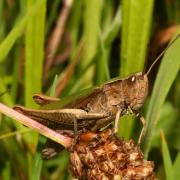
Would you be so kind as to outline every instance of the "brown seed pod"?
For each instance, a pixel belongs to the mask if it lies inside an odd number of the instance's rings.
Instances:
[[[143,154],[138,146],[136,146],[133,140],[127,141],[122,140],[113,135],[113,131],[110,129],[96,134],[92,133],[86,133],[80,136],[77,143],[70,154],[70,168],[75,178],[78,178],[78,180],[114,180],[118,179],[123,180],[155,180],[154,171],[153,173],[154,167],[154,162],[144,160]]]

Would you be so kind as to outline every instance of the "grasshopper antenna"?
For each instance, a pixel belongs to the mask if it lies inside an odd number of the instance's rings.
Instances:
[[[147,66],[148,58],[148,57],[150,50],[150,46],[148,45],[146,56],[144,67],[143,72],[143,74],[145,74]]]
[[[157,62],[164,54],[167,50],[168,49],[169,49],[174,42],[180,37],[180,34],[178,34],[169,44],[161,53],[155,60],[152,64],[148,70],[146,74],[148,75],[154,66]]]

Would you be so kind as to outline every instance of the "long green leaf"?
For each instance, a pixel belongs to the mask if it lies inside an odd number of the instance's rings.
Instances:
[[[173,175],[173,170],[172,163],[168,147],[166,140],[164,136],[163,132],[161,132],[162,144],[162,152],[164,165],[166,177],[167,180],[174,180]]]
[[[179,151],[176,157],[175,161],[173,165],[174,177],[174,179],[178,179],[180,176],[180,169],[179,171],[180,165],[180,151]]]
[[[25,102],[26,106],[31,106],[33,105],[32,98],[33,93],[37,92],[41,92],[42,80],[42,70],[43,66],[44,50],[44,46],[45,26],[45,14],[46,0],[43,0],[41,6],[41,7],[33,18],[32,17],[27,26],[26,36],[26,40],[25,45],[26,43],[25,56],[26,60],[25,61]],[[32,9],[31,8],[36,0],[28,0],[28,9]]]
[[[118,8],[113,20],[112,21],[112,22],[109,26],[109,27],[104,34],[103,37],[104,44],[105,48],[109,48],[112,44],[112,43],[117,36],[121,26],[122,21],[121,16],[121,9],[120,7]]]
[[[3,38],[5,33],[5,27],[6,25],[5,20],[3,16],[5,4],[5,2],[6,1],[2,0],[0,2],[0,20],[1,24],[0,29],[0,43]]]
[[[2,176],[3,180],[10,180],[11,178],[11,168],[9,159],[6,163],[6,164],[2,172]]]
[[[43,163],[43,160],[41,156],[41,152],[43,145],[44,147],[45,142],[45,138],[40,136],[39,139],[39,141],[36,152],[34,156],[33,165],[31,163],[32,168],[32,172],[30,178],[32,180],[39,180],[41,176],[41,172]]]
[[[26,32],[25,37],[25,90],[25,102],[26,106],[33,106],[34,104],[32,100],[32,95],[36,92],[41,92],[42,82],[42,73],[44,54],[44,48],[45,26],[45,22],[46,4],[46,0],[43,0],[41,6],[41,7],[38,11],[31,19],[28,23]],[[30,157],[29,158],[30,163],[29,166],[32,166],[32,174],[31,171],[31,167],[29,172],[31,179],[40,179],[40,175],[42,166],[42,160],[39,152],[37,150],[33,162]],[[30,144],[31,148],[35,149],[36,146],[38,141],[38,134],[34,132],[30,134],[32,137],[28,144]],[[35,0],[28,0],[27,3],[27,9],[30,10],[33,6],[33,4],[37,1]],[[33,167],[31,161],[34,165]]]
[[[89,1],[83,1],[85,7],[84,14],[84,30],[83,34],[86,43],[84,47],[84,51],[81,63],[82,67],[83,68],[92,61],[92,59],[94,56],[96,52],[98,46],[98,42],[99,38],[98,37],[100,28],[99,27],[101,15],[101,1],[93,0]],[[88,81],[89,82],[92,84],[92,79],[94,72],[94,68],[91,67],[85,74],[82,78],[82,81],[86,86]]]
[[[127,74],[135,72],[139,71],[142,71],[144,65],[147,47],[149,36],[150,27],[152,19],[154,0],[123,0],[122,3],[122,34],[121,55],[121,68],[120,66],[121,75],[124,76],[129,75]]]
[[[2,62],[5,58],[18,38],[22,35],[26,26],[28,22],[34,15],[35,14],[39,11],[40,8],[41,10],[42,4],[44,0],[38,0],[36,4],[31,7],[27,13],[22,19],[22,20],[17,23],[14,28],[13,28],[5,39],[0,45],[0,62]]]
[[[150,149],[150,145],[152,136],[153,128],[155,128],[155,124],[158,118],[159,113],[161,107],[164,102],[170,88],[179,70],[180,66],[180,53],[179,49],[180,45],[180,38],[178,38],[171,46],[166,52],[162,60],[162,62],[159,69],[155,83],[150,101],[146,117],[146,122],[147,124],[145,132],[145,137],[143,142],[143,146],[145,154],[147,155]]]
[[[100,47],[97,51],[96,54],[95,59],[97,59],[96,72],[96,84],[101,84],[101,83],[110,79],[110,73],[108,67],[108,62],[111,46],[113,41],[117,35],[120,29],[121,22],[120,9],[119,7],[118,9],[114,17],[114,18],[111,23],[108,27],[103,36],[102,38],[100,33],[99,37],[100,35]]]

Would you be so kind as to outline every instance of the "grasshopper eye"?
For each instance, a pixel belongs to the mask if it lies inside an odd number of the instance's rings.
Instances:
[[[130,80],[132,81],[130,82],[135,82],[136,81],[136,77],[134,76],[132,76]]]

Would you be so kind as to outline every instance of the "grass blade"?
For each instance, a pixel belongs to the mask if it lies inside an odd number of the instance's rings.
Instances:
[[[108,27],[103,36],[100,35],[102,34],[99,34],[100,38],[100,48],[97,50],[95,58],[96,60],[97,58],[96,75],[96,83],[97,85],[101,84],[105,81],[109,80],[110,78],[110,73],[108,67],[108,62],[110,50],[112,43],[117,35],[120,29],[121,22],[120,9],[119,7],[118,9],[114,17],[114,18],[111,23]]]
[[[84,18],[84,30],[83,35],[85,39],[86,45],[85,43],[83,57],[81,61],[82,68],[83,68],[92,61],[93,58],[96,52],[98,46],[98,42],[99,38],[98,37],[100,28],[99,23],[100,25],[101,11],[101,1],[93,0],[89,1],[83,1],[84,7],[85,5]],[[94,72],[94,68],[92,67],[90,68],[89,68],[85,74],[82,79],[82,81],[86,86],[88,81],[90,84],[92,84],[92,79]],[[89,28],[89,27],[93,27],[94,28]]]
[[[26,106],[32,106],[33,104],[32,99],[32,95],[36,92],[41,92],[42,80],[42,72],[44,53],[44,48],[45,22],[45,18],[46,0],[43,0],[41,6],[41,7],[33,18],[28,22],[26,34],[26,44],[25,55],[26,59],[25,64],[25,102]],[[31,9],[35,1],[30,0],[26,2],[28,3],[28,9]]]
[[[2,0],[0,2],[0,20],[1,24],[0,29],[0,43],[4,37],[5,31],[5,25],[6,25],[3,15],[5,6],[5,2],[6,1]]]
[[[36,152],[34,156],[33,162],[31,165],[32,169],[32,172],[30,178],[32,180],[39,180],[41,176],[41,172],[43,163],[43,160],[41,156],[41,152],[42,148],[45,143],[46,138],[45,140],[45,138],[40,136],[39,139],[39,141]],[[32,165],[33,164],[33,167]]]
[[[56,94],[56,89],[58,82],[58,75],[55,75],[54,80],[52,84],[50,90],[50,94],[49,92],[50,96],[54,96],[55,98]]]
[[[41,9],[42,4],[44,0],[39,0],[35,5],[31,7],[27,13],[22,19],[22,20],[18,22],[8,35],[5,39],[0,45],[0,62],[2,62],[5,58],[18,38],[22,35],[25,28],[28,22],[33,16],[35,14],[40,10],[38,9]]]
[[[123,76],[125,76],[131,73],[139,71],[142,71],[144,65],[146,53],[147,45],[149,37],[149,33],[151,22],[154,0],[140,0],[142,1],[136,0],[123,0],[122,3],[122,35],[121,56],[121,65],[120,69],[122,77]],[[142,14],[143,11],[143,16]]]
[[[11,178],[11,170],[10,161],[7,161],[5,166],[2,172],[2,176],[3,180],[10,180]]]
[[[149,152],[153,129],[158,118],[159,113],[161,107],[164,102],[170,88],[179,70],[180,66],[180,60],[179,62],[180,57],[180,53],[179,49],[180,45],[180,38],[178,38],[171,46],[166,52],[162,60],[162,62],[159,69],[155,83],[150,101],[146,117],[147,126],[146,127],[144,140],[143,141],[143,145],[144,151],[147,157],[148,152]]]
[[[180,173],[179,169],[180,165],[180,151],[179,151],[176,157],[175,161],[173,165],[174,177],[174,179],[178,179],[180,177]]]
[[[170,180],[174,180],[173,175],[173,170],[172,163],[168,147],[166,140],[162,131],[161,130],[162,145],[162,152],[164,165],[166,177],[166,179]]]

